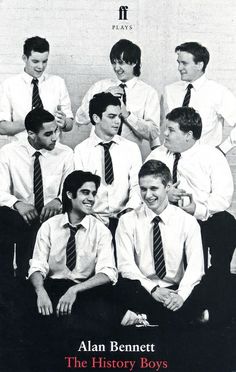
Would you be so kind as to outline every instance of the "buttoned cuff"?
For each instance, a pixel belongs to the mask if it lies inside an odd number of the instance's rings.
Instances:
[[[108,268],[104,268],[98,272],[97,271],[97,275],[98,273],[102,273],[106,275],[110,280],[113,286],[114,285],[117,283],[118,277],[118,273],[117,269],[113,268],[106,267]]]
[[[45,279],[49,271],[49,267],[48,263],[42,264],[43,263],[35,259],[31,259],[29,262],[30,266],[27,279],[29,279],[31,275],[35,272],[40,272],[42,274],[43,278],[44,279]]]
[[[199,204],[201,203],[196,203],[196,207],[194,215],[195,218],[199,220],[205,221],[207,220],[209,216],[208,211],[205,205]]]
[[[221,144],[219,147],[223,152],[224,154],[228,154],[226,153],[229,152],[234,146],[231,141],[230,137],[227,137],[229,138],[225,138],[227,139],[222,143]]]

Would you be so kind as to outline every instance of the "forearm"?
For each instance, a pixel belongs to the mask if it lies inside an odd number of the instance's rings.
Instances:
[[[1,121],[0,124],[0,134],[3,135],[7,135],[12,136],[21,132],[25,130],[24,120],[18,120],[18,121],[11,122],[13,121]]]
[[[136,135],[141,138],[144,139],[148,140],[153,141],[159,138],[160,132],[159,125],[155,123],[151,120],[147,120],[136,117],[135,115],[131,113],[125,120],[125,122]],[[160,145],[160,140],[159,143]]]
[[[72,287],[75,294],[80,293],[78,292],[83,292],[90,289],[106,284],[110,283],[110,280],[107,275],[102,273],[97,273],[99,274],[96,274],[92,277],[85,281],[77,284]]]
[[[65,125],[62,129],[63,132],[68,132],[72,130],[73,126],[73,119],[71,118],[66,118],[65,123]]]
[[[30,280],[34,288],[36,293],[37,293],[41,290],[44,289],[44,282],[42,274],[38,271],[36,272],[35,272],[30,276]]]

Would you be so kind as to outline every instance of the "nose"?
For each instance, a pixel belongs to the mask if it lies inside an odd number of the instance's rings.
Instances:
[[[91,193],[90,192],[87,198],[88,198],[88,201],[93,202],[94,202],[95,198],[95,196]]]
[[[120,66],[119,62],[114,62],[113,65],[113,67],[115,71],[119,70]]]
[[[182,71],[183,70],[183,66],[180,62],[178,66],[178,71]]]
[[[145,196],[146,199],[150,198],[152,195],[152,194],[151,190],[147,190]]]
[[[51,138],[52,142],[56,142],[58,136],[57,133],[53,133]]]
[[[43,69],[43,63],[44,62],[40,61],[37,63],[37,67],[41,69]]]
[[[120,124],[121,120],[121,119],[118,115],[115,119],[115,124]]]
[[[167,137],[169,132],[168,131],[167,127],[164,131],[164,136]]]

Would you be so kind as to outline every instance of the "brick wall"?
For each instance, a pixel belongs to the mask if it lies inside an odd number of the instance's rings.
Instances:
[[[165,85],[179,79],[174,51],[175,46],[182,42],[195,40],[207,46],[211,54],[211,60],[208,69],[208,76],[227,86],[236,94],[236,17],[236,2],[232,0],[207,0],[203,1],[195,0],[128,0],[124,1],[106,0],[0,0],[0,12],[1,16],[0,31],[0,82],[6,78],[21,71],[23,66],[21,58],[23,41],[28,37],[35,35],[46,37],[51,45],[51,50],[48,71],[62,76],[66,81],[71,98],[74,113],[80,104],[82,97],[92,83],[104,77],[113,76],[108,57],[111,46],[121,38],[127,38],[139,44],[142,50],[142,78],[156,88],[161,95]],[[80,131],[75,127],[72,133],[65,134],[64,141],[72,147],[86,137],[88,133],[88,127]],[[128,21],[118,21],[118,10],[120,5],[129,5]],[[234,177],[236,177],[236,149],[228,157]],[[130,30],[112,29],[112,25],[122,25],[132,25]],[[236,215],[236,193],[230,210]]]

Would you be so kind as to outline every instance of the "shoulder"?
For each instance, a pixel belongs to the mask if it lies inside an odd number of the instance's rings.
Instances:
[[[64,79],[61,77],[57,75],[45,74],[45,82],[54,82],[60,84],[64,84]]]
[[[70,147],[59,142],[57,142],[57,143],[54,150],[53,149],[53,153],[57,154],[61,154],[61,153],[65,154],[65,153],[69,154],[73,154],[73,150]]]
[[[9,77],[2,82],[2,86],[6,88],[9,87],[14,87],[16,83],[17,84],[20,84],[18,83],[23,82],[22,75],[20,74],[16,74],[16,75]]]
[[[99,219],[92,215],[88,215],[87,218],[89,219],[90,225],[91,226],[97,229],[98,234],[106,235],[110,235],[111,234],[109,229],[104,225],[104,223],[99,220]]]
[[[85,148],[85,149],[91,146],[92,142],[92,140],[90,136],[84,140],[80,143],[76,145],[74,149],[74,153],[75,153]]]
[[[0,152],[2,154],[9,155],[9,157],[13,154],[21,152],[23,152],[25,147],[19,142],[17,141],[18,142],[14,142],[4,145],[5,146],[1,147]]]
[[[104,79],[100,80],[96,82],[92,85],[90,89],[92,89],[97,92],[103,92],[101,91],[105,90],[114,85],[116,85],[116,81],[112,79]]]
[[[155,149],[151,151],[151,152],[146,159],[145,162],[152,159],[155,160],[161,160],[164,156],[164,158],[168,156],[168,152],[167,148],[163,145],[159,146]]]
[[[139,149],[138,145],[134,142],[127,139],[121,136],[116,136],[117,144],[122,147],[125,148],[126,148],[132,151],[132,150],[136,151],[139,150]]]
[[[181,89],[185,86],[184,85],[183,81],[179,80],[181,81],[177,81],[173,83],[166,85],[165,88],[166,91],[172,91],[177,89]]]
[[[174,223],[178,225],[179,224],[186,226],[186,232],[187,234],[189,228],[198,226],[198,223],[195,217],[186,212],[180,208],[180,207],[169,204],[168,209],[169,207],[169,213],[170,213]]]

